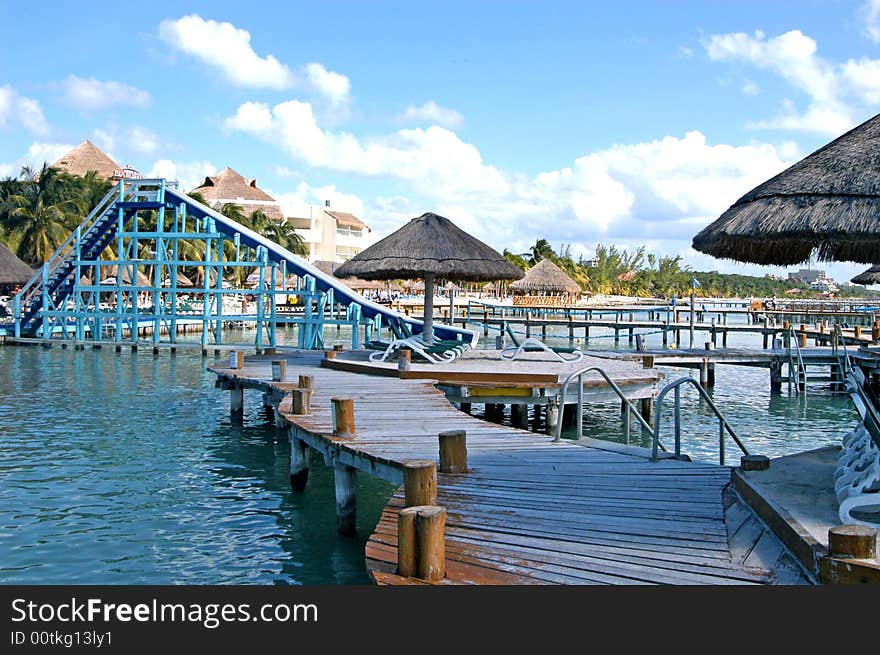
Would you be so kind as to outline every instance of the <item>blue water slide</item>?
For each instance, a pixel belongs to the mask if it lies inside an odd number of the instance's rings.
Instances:
[[[423,323],[367,299],[343,284],[336,278],[323,272],[299,256],[248,228],[181,193],[171,188],[165,187],[165,202],[172,205],[182,203],[186,205],[188,214],[202,218],[207,216],[213,219],[219,232],[232,237],[238,232],[241,243],[253,248],[262,247],[266,249],[269,259],[279,263],[285,260],[287,272],[300,276],[308,275],[314,278],[318,290],[326,292],[332,289],[334,300],[344,305],[356,304],[361,307],[362,317],[371,318],[380,315],[384,323],[390,326],[408,324],[411,332],[417,334],[422,332]],[[475,346],[478,339],[478,332],[461,328],[435,323],[434,332],[439,338],[462,340]]]

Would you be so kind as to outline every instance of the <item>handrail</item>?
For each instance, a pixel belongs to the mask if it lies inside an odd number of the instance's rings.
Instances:
[[[720,464],[724,466],[725,460],[724,435],[726,429],[744,454],[749,455],[748,451],[742,443],[726,419],[700,384],[691,377],[682,377],[663,388],[658,395],[655,404],[655,416],[659,416],[663,400],[671,390],[675,390],[674,421],[675,450],[674,454],[677,459],[681,456],[680,392],[680,388],[684,383],[689,383],[696,387],[702,397],[719,420],[719,438]],[[652,462],[658,460],[658,447],[660,443],[660,421],[655,419],[655,425],[653,431]]]
[[[796,354],[797,369],[795,375],[795,389],[796,395],[806,395],[807,377],[806,367],[803,360],[799,344],[799,339],[795,338],[794,329],[791,323],[788,328],[788,341],[789,377],[789,394],[791,390],[791,383],[793,358],[792,353]],[[803,389],[800,388],[801,376],[803,376]],[[794,342],[794,349],[790,346]]]
[[[627,407],[625,424],[626,428],[626,440],[629,444],[630,422],[629,415],[632,411],[643,427],[652,432],[653,428],[645,420],[619,387],[608,375],[603,369],[597,366],[587,366],[572,373],[567,377],[562,386],[557,400],[560,410],[556,426],[554,442],[561,441],[562,422],[562,414],[564,410],[564,403],[569,385],[574,378],[578,378],[578,395],[577,412],[578,438],[582,438],[583,400],[583,377],[586,372],[598,372]]]

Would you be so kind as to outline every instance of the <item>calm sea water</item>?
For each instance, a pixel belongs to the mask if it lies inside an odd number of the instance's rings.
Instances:
[[[182,351],[177,355],[104,351],[0,347],[0,562],[0,583],[69,584],[264,584],[367,583],[362,547],[393,490],[388,484],[359,475],[357,538],[336,536],[332,472],[316,461],[305,493],[293,494],[288,485],[288,444],[266,417],[257,393],[247,393],[244,428],[229,424],[227,395],[214,389],[214,376],[204,369],[213,359]],[[770,397],[767,370],[718,366],[714,397],[751,451],[775,456],[836,442],[858,417],[845,397],[812,387],[806,398]],[[717,422],[689,391],[685,393],[683,450],[698,459],[717,461]],[[623,440],[619,403],[590,406],[584,420],[585,435],[619,441]],[[671,434],[671,406],[661,418],[664,434]],[[613,339],[595,338],[589,348],[613,347]],[[328,329],[328,342],[346,342],[345,334]],[[649,445],[648,437],[633,431],[632,444]],[[665,369],[671,379],[688,374],[686,369]],[[659,335],[647,335],[649,346],[659,345]],[[247,333],[229,336],[232,341],[253,338]],[[739,456],[728,443],[730,462]]]

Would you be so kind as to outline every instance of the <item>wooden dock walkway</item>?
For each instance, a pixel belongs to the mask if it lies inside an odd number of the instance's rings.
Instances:
[[[404,461],[419,459],[437,461],[439,431],[467,431],[468,473],[438,475],[437,504],[447,509],[445,584],[714,584],[801,583],[809,581],[784,547],[729,490],[730,468],[668,459],[652,463],[642,450],[613,444],[554,443],[552,437],[479,420],[454,408],[430,381],[371,376],[321,367],[322,353],[299,352],[246,358],[242,369],[211,367],[218,376],[218,386],[239,393],[246,388],[260,389],[276,407],[276,422],[288,430],[292,452],[301,453],[303,445],[320,454],[337,473],[337,499],[350,513],[354,501],[339,496],[358,470],[401,485]],[[366,546],[366,566],[379,584],[418,584],[419,580],[397,576],[397,513],[403,505],[403,490],[397,490]],[[335,436],[331,398],[352,398],[356,430],[351,436]],[[289,395],[299,374],[313,377],[310,415],[293,414]],[[286,360],[286,382],[273,382],[271,361]]]

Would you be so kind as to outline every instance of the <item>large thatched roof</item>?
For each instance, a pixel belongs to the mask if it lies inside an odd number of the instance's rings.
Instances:
[[[872,267],[852,278],[851,282],[855,284],[868,285],[880,284],[880,265],[876,265]]]
[[[403,289],[399,284],[378,280],[366,280],[358,278],[348,278],[339,281],[354,290],[384,290],[399,291]],[[336,276],[335,269],[342,265],[331,261],[323,260],[313,262],[314,266],[326,274]]]
[[[22,285],[29,281],[35,272],[25,263],[21,260],[2,243],[0,243],[0,285]]]
[[[447,218],[431,213],[427,213],[410,221],[400,229],[366,249],[339,267],[335,273],[339,278],[358,277],[365,279],[399,279],[429,275],[448,279],[480,281],[506,279],[519,279],[524,274],[488,245],[471,236],[456,226]]]
[[[283,214],[275,199],[257,186],[256,179],[247,179],[228,166],[216,175],[206,177],[202,185],[191,190],[190,193],[198,192],[210,205],[214,205],[231,203],[241,206],[247,214],[259,209],[272,219],[283,220]]]
[[[877,115],[745,194],[718,219],[698,234],[693,241],[694,249],[714,256],[761,264],[790,265],[807,260],[815,248],[819,259],[871,263],[880,263],[880,115]]]
[[[98,175],[107,179],[117,179],[121,167],[89,140],[86,140],[52,164],[52,167],[73,175],[84,176],[90,171],[96,171]]]
[[[581,292],[581,286],[553,262],[548,259],[543,259],[527,271],[522,279],[510,284],[510,289],[514,291],[531,292],[543,292],[576,294]]]

